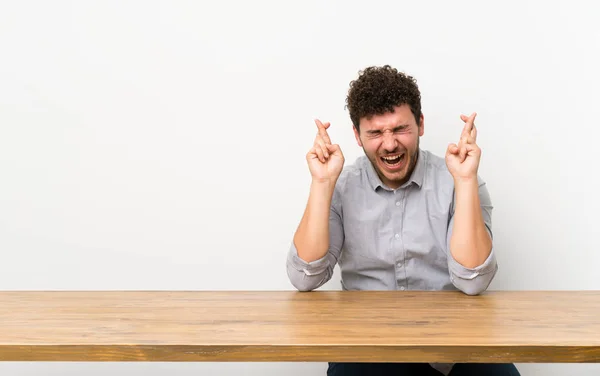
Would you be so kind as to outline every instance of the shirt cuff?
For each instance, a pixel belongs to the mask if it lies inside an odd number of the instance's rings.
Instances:
[[[450,259],[450,268],[452,272],[456,277],[467,280],[471,280],[477,278],[478,276],[487,274],[495,272],[497,263],[495,254],[494,247],[492,247],[491,251],[484,263],[476,267],[472,268],[468,268],[456,261],[451,252],[449,253]]]
[[[294,269],[304,272],[308,276],[317,275],[322,273],[326,271],[329,265],[327,254],[323,257],[317,260],[311,262],[307,262],[299,257],[295,246],[293,242],[292,242],[288,256],[288,260]]]

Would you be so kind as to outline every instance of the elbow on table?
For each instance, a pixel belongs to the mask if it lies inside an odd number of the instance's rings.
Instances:
[[[451,282],[460,291],[467,295],[474,296],[479,295],[487,290],[498,271],[498,264],[493,246],[486,259],[479,265],[463,265],[457,261],[452,253],[449,254],[448,264]]]
[[[313,286],[309,284],[306,284],[292,283],[296,290],[300,292],[310,292],[315,290],[316,288]]]
[[[327,282],[330,278],[330,274],[328,269],[319,274],[313,275],[307,275],[304,271],[300,271],[292,268],[288,268],[287,272],[289,280],[294,287],[296,289],[301,292],[309,292],[317,289]]]
[[[459,287],[459,290],[466,295],[471,296],[476,296],[481,294],[486,291],[487,288],[476,285],[471,285],[467,284],[467,285]]]
[[[486,291],[494,278],[498,268],[496,264],[495,267],[488,273],[484,274],[480,274],[472,278],[466,279],[460,277],[456,275],[451,275],[451,281],[456,288],[460,291],[466,295],[473,296],[480,295]]]

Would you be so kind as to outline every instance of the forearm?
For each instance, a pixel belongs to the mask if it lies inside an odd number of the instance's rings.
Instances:
[[[302,218],[294,237],[294,243],[300,258],[308,263],[322,258],[326,255],[329,245],[329,219],[331,202],[335,186],[335,182],[327,181],[323,182],[313,181],[310,188],[309,198]]]
[[[468,268],[474,268],[484,263],[490,254],[492,247],[492,241],[485,225],[481,211],[477,178],[469,180],[459,180],[455,181],[455,192],[456,196],[454,218],[454,222],[450,244],[450,250],[455,260],[462,265]]]

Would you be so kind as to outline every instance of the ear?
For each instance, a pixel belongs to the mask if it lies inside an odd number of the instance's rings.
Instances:
[[[363,147],[360,139],[360,135],[355,126],[353,124],[352,126],[354,133],[355,137],[359,147]]]
[[[422,113],[420,117],[419,135],[419,136],[423,136],[424,132],[424,116]]]

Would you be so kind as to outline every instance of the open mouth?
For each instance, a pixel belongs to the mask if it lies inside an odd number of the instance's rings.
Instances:
[[[403,153],[401,154],[392,156],[388,156],[380,157],[380,158],[385,165],[394,168],[392,167],[397,167],[403,162],[405,158],[405,154]]]

